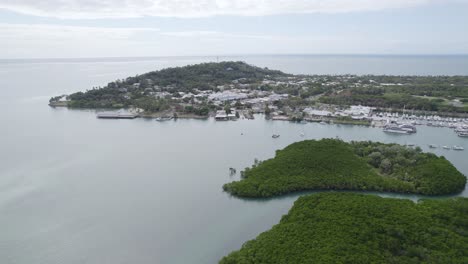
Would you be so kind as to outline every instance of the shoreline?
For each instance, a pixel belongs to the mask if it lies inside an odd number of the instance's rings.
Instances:
[[[398,124],[410,123],[415,126],[418,125],[442,127],[447,127],[453,129],[457,132],[456,127],[461,126],[465,131],[468,126],[468,119],[459,117],[451,117],[439,116],[437,112],[430,112],[435,115],[414,116],[410,117],[407,115],[394,115],[390,113],[384,113],[375,111],[374,114],[358,119],[354,119],[350,117],[318,116],[307,116],[299,118],[294,113],[290,114],[268,115],[261,112],[254,113],[248,109],[233,110],[238,112],[238,117],[225,121],[235,121],[239,119],[245,119],[250,120],[255,119],[254,115],[262,114],[266,120],[277,121],[283,121],[299,123],[314,123],[329,124],[357,126],[376,127],[384,127],[386,123],[385,120],[395,122]],[[141,111],[141,109],[129,108],[116,109],[102,108],[79,108],[69,107],[66,101],[60,102],[48,103],[51,108],[60,107],[64,107],[71,110],[92,110],[98,115],[100,111],[115,112],[123,111],[135,116],[131,119],[136,118],[156,119],[160,118],[206,120],[212,118],[216,119],[216,112],[211,112],[203,116],[192,113],[177,112],[169,110],[151,113]],[[391,114],[386,117],[385,114]],[[159,120],[163,122],[168,120]],[[460,119],[455,121],[455,118]]]
[[[468,118],[468,113],[450,112],[427,111],[421,110],[411,110],[388,108],[377,108],[372,112],[384,112],[402,114],[407,114],[411,112],[419,117],[426,116],[437,116],[445,118]],[[275,115],[268,118],[272,120],[291,121],[296,121],[320,122],[323,121],[328,122],[332,120],[336,123],[347,124],[351,124],[357,121],[363,125],[363,120],[341,120],[336,118],[326,117],[305,117],[300,120],[296,120],[295,115]],[[171,116],[176,112],[179,118],[186,118],[203,119],[211,117],[214,117],[215,113],[211,112],[206,116],[202,116],[189,113],[166,111],[161,112],[149,113],[139,113],[139,116],[143,117],[154,118],[166,116]],[[68,105],[69,101],[60,101],[56,102],[49,102],[48,107],[65,107],[69,109],[97,110],[113,111],[124,110],[132,112],[131,108],[103,108],[69,107]],[[241,109],[237,110],[248,119],[253,115],[249,113],[250,109]],[[255,114],[265,114],[262,112],[255,112]],[[338,107],[342,107],[341,105],[337,105]]]

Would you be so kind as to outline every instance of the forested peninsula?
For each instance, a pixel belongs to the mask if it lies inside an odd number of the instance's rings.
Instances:
[[[464,117],[468,116],[468,76],[417,76],[339,75],[295,75],[248,64],[244,62],[225,61],[217,63],[211,62],[163,69],[112,81],[106,85],[67,95],[60,95],[50,98],[49,105],[54,107],[59,106],[74,108],[117,109],[137,109],[147,114],[161,113],[170,114],[192,114],[206,117],[219,110],[234,108],[240,111],[277,115],[290,120],[301,120],[311,115],[309,109],[325,110],[336,113],[353,105],[362,105],[372,107],[379,111],[408,111],[422,115],[429,114],[452,115]]]
[[[423,153],[419,147],[412,148],[395,144],[388,144],[365,141],[347,143],[338,139],[323,139],[321,140],[308,140],[291,144],[282,150],[278,150],[275,157],[265,161],[259,162],[241,172],[242,179],[224,185],[223,189],[235,196],[256,198],[271,197],[296,191],[317,190],[343,190],[376,191],[433,195],[455,194],[463,190],[466,183],[466,177],[453,166],[448,160],[431,153]]]
[[[270,230],[259,235],[256,239],[246,242],[239,251],[233,252],[221,260],[220,264],[259,263],[404,263],[468,263],[468,198],[436,200],[422,200],[417,203],[407,200],[384,198],[372,195],[345,193],[320,193],[301,197],[295,202],[288,214],[282,217],[281,221]]]

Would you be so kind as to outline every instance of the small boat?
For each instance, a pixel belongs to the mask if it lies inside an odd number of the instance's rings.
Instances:
[[[304,133],[300,133],[300,136],[303,137],[306,135]]]
[[[168,121],[173,119],[173,117],[159,117],[155,119],[157,120],[155,121]]]
[[[429,147],[432,148],[437,148],[437,145],[433,144],[430,144]]]
[[[414,143],[408,143],[407,146],[412,147],[416,146],[415,145]]]
[[[321,120],[320,124],[323,125],[328,124],[326,122],[322,121]]]
[[[447,146],[443,146],[443,149],[447,149],[447,150],[451,148]]]
[[[454,145],[453,148],[455,150],[464,150],[464,148],[460,146]]]
[[[281,136],[278,134],[274,134],[273,133],[272,138],[278,138]]]

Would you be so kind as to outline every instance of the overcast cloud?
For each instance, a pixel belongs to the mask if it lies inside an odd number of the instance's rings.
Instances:
[[[88,18],[113,18],[149,16],[164,17],[201,17],[225,15],[260,16],[264,15],[285,14],[332,13],[367,11],[373,11],[396,8],[414,7],[434,2],[439,2],[443,0],[130,0],[24,0],[0,0],[0,7],[9,10],[20,13],[39,16],[77,19]],[[446,0],[443,2],[468,2],[465,0]]]
[[[468,23],[468,0],[0,0],[0,59],[25,58],[98,57],[206,55],[255,54],[455,54],[468,53],[468,35],[464,34]]]

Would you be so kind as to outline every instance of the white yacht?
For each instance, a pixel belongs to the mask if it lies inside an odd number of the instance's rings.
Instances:
[[[389,133],[406,134],[410,134],[411,132],[396,125],[388,125],[383,128],[383,131]]]

